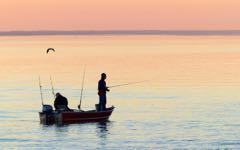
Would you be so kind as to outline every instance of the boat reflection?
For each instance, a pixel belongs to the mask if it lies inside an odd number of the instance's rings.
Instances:
[[[104,141],[106,141],[108,133],[109,135],[110,133],[110,129],[112,128],[113,124],[114,123],[110,121],[106,121],[104,122],[100,122],[96,124],[96,132],[97,136],[101,139],[103,139],[103,143],[100,144],[106,145],[104,143]]]

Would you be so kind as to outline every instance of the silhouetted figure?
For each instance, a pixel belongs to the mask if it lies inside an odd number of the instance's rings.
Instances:
[[[57,111],[73,111],[69,108],[68,107],[68,102],[67,98],[63,96],[59,93],[56,93],[56,97],[54,102],[54,106]]]
[[[107,78],[106,74],[104,73],[102,73],[101,76],[101,78],[98,83],[98,91],[99,99],[99,103],[98,107],[99,106],[98,110],[101,111],[107,110],[106,109],[106,105],[107,101],[106,94],[107,91],[110,91],[106,85],[105,79]]]

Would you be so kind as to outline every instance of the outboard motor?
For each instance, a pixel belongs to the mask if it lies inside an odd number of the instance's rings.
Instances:
[[[42,105],[42,112],[40,113],[40,117],[41,123],[46,124],[53,124],[55,119],[54,118],[53,107],[50,105]]]
[[[42,112],[47,113],[52,113],[53,111],[53,107],[50,105],[43,105],[42,108]]]

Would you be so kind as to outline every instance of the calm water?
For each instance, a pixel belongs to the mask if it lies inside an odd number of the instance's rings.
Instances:
[[[0,37],[0,90],[0,107],[0,149],[113,149],[240,149],[240,122],[239,118],[240,100],[240,37],[218,37],[144,36],[98,36],[94,37],[80,36],[46,37]],[[55,90],[68,97],[71,108],[76,108],[79,102],[84,63],[87,67],[82,105],[84,110],[93,109],[98,100],[97,91],[97,82],[101,73],[106,72],[108,76],[107,82],[108,86],[131,82],[146,81],[139,84],[113,88],[108,95],[108,106],[114,105],[116,108],[108,122],[104,124],[94,123],[65,125],[61,126],[53,125],[48,126],[39,124],[38,113],[41,109],[41,104],[38,80],[38,76],[41,76],[45,104],[52,104],[53,100],[49,78],[52,76]],[[56,52],[47,54],[45,50],[50,47],[56,48]]]

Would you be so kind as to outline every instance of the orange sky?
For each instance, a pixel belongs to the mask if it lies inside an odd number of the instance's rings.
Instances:
[[[171,30],[182,29],[186,30],[195,29],[201,29],[205,30],[212,29],[240,29],[240,0],[0,0],[0,11],[1,9],[0,18],[1,21],[0,26],[0,31],[17,30],[83,30],[130,29],[150,29]]]

